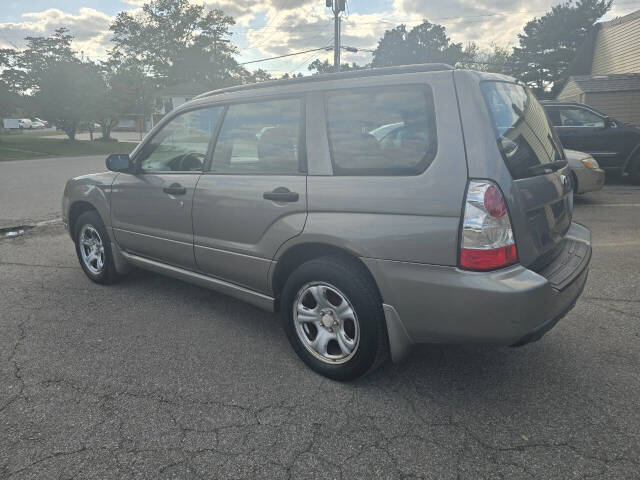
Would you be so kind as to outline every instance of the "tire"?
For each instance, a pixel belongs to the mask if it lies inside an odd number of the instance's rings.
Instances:
[[[351,381],[374,370],[388,358],[389,348],[382,302],[376,286],[360,265],[348,257],[328,256],[311,260],[298,267],[287,279],[281,299],[281,311],[284,330],[295,352],[311,369],[324,376],[339,381]],[[313,349],[317,340],[321,346]],[[315,301],[319,294],[322,301]],[[298,321],[306,317],[309,321]],[[330,337],[328,342],[321,340]]]
[[[114,264],[110,240],[105,227],[98,213],[94,210],[85,212],[79,216],[75,223],[74,234],[74,240],[78,259],[83,270],[89,279],[98,284],[110,284],[114,283],[120,279]],[[88,259],[92,253],[96,253],[97,258]],[[93,239],[94,247],[86,245]]]
[[[635,163],[635,164],[629,172],[629,177],[630,181],[633,185],[640,186],[640,159],[638,159]]]

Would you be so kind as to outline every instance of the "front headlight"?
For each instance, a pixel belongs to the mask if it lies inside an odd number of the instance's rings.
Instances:
[[[581,161],[586,168],[593,169],[598,169],[599,167],[598,163],[592,158],[586,158],[581,160]]]

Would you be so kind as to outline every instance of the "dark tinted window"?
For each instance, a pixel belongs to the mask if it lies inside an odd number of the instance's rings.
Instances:
[[[215,149],[212,166],[212,172],[242,174],[295,174],[301,172],[298,148],[301,136],[301,102],[297,98],[231,105],[227,111]]]
[[[535,169],[530,168],[542,164],[561,160],[563,156],[560,144],[543,108],[530,91],[517,83],[499,82],[482,82],[481,87],[496,130],[498,143],[504,159],[511,174],[514,179],[524,178],[538,174]]]
[[[560,121],[559,126],[570,127],[585,127],[604,128],[605,124],[604,118],[603,118],[588,110],[581,108],[559,108],[559,119]]]
[[[334,172],[337,175],[413,175],[421,173],[432,163],[437,150],[437,139],[432,90],[426,86],[396,86],[381,88],[365,88],[330,92],[326,94],[328,128]]]
[[[209,144],[216,129],[222,112],[222,107],[216,107],[188,111],[174,118],[159,131],[144,148],[139,160],[141,170],[147,172],[179,172],[202,171],[207,154]]]

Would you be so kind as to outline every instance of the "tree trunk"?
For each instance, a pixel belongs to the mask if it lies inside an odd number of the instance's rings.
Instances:
[[[72,142],[75,141],[77,127],[75,122],[73,122],[67,126],[64,131]]]
[[[110,132],[111,134],[111,128],[110,126],[106,124],[102,124],[101,127],[102,135],[102,139],[103,141],[107,141],[111,139]]]

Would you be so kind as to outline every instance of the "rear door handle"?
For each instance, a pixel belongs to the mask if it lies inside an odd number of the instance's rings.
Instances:
[[[182,195],[186,194],[187,189],[179,184],[178,183],[174,183],[168,187],[163,188],[163,191],[168,194],[173,195]]]
[[[299,199],[299,194],[291,191],[285,187],[279,187],[270,192],[266,192],[262,195],[264,199],[273,201],[278,202],[297,202]]]

